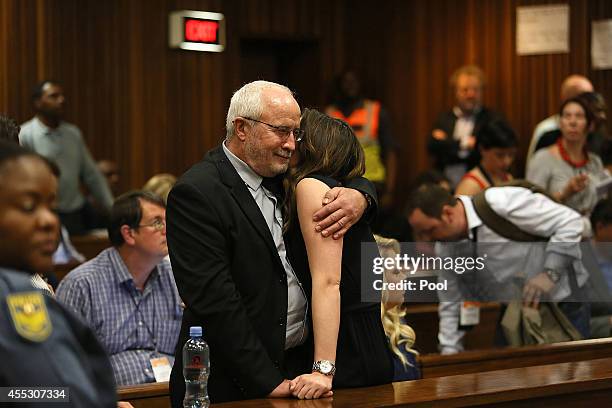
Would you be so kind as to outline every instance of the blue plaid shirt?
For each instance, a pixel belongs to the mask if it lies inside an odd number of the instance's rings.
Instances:
[[[142,292],[136,289],[132,277],[118,252],[115,248],[108,248],[93,259],[81,265],[69,273],[61,282],[57,290],[57,300],[82,317],[95,333],[109,354],[117,385],[137,384],[155,381],[150,361],[154,357],[167,357],[172,366],[174,359],[174,353],[179,333],[182,317],[181,301],[175,283],[170,264],[167,260],[162,261],[151,274]]]

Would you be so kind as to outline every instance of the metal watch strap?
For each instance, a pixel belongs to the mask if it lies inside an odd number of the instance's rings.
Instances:
[[[561,277],[559,273],[557,271],[550,269],[546,269],[545,272],[546,274],[554,284],[558,283]]]
[[[335,364],[328,360],[318,360],[320,361],[315,361],[313,364],[312,371],[315,371],[327,376],[333,376],[335,373],[336,369]]]

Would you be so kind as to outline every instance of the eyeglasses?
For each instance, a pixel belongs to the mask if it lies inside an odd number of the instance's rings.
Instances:
[[[155,219],[152,223],[148,224],[142,224],[137,226],[140,227],[152,227],[157,231],[162,231],[166,226],[166,222],[161,220],[162,219]]]
[[[259,123],[263,124],[271,128],[285,141],[289,138],[290,134],[293,133],[296,142],[300,142],[302,139],[304,134],[304,130],[299,128],[292,128],[285,126],[277,126],[258,120],[247,117],[243,117],[245,119]]]

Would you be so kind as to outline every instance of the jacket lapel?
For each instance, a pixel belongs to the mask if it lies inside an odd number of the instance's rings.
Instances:
[[[476,115],[474,127],[473,134],[478,134],[485,124],[485,123],[489,122],[489,118],[487,113],[484,107],[482,107],[480,111]]]
[[[228,186],[233,197],[251,224],[261,237],[265,243],[274,254],[282,268],[282,264],[278,252],[264,217],[244,182],[226,156],[221,146],[210,152],[210,157],[216,165],[220,175],[221,181]]]

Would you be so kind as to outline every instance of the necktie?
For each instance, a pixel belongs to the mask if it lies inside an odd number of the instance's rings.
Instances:
[[[283,187],[282,185],[283,175],[272,177],[264,177],[262,181],[262,185],[276,197],[281,202],[283,198]]]

